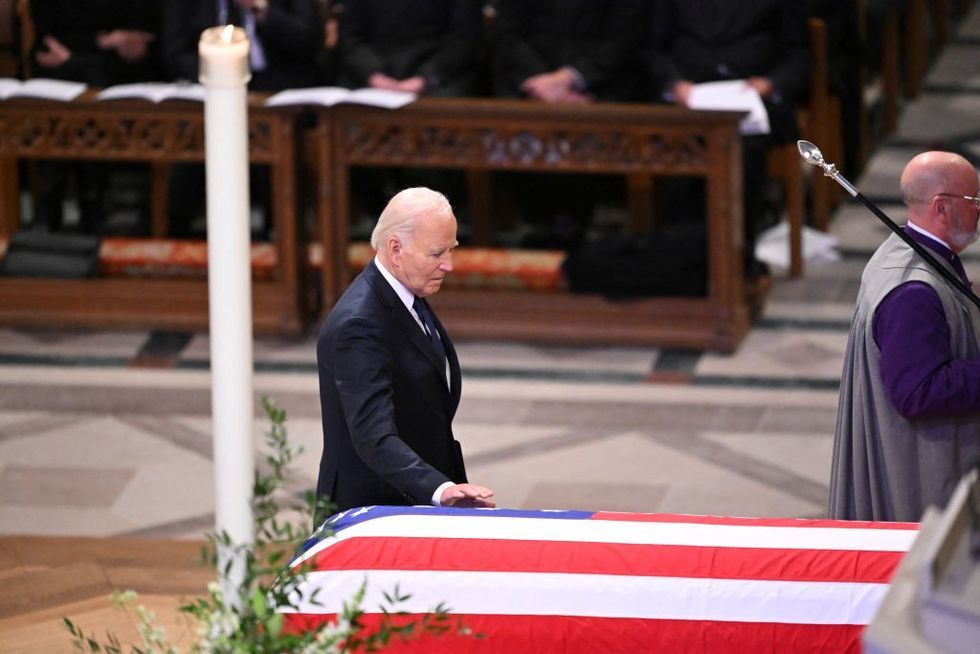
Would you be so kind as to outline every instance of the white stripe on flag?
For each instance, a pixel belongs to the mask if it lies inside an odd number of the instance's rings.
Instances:
[[[781,549],[877,551],[907,551],[918,534],[917,530],[774,526],[759,526],[565,519],[550,519],[413,514],[377,517],[346,528],[314,546],[293,563],[302,562],[339,540],[357,537],[409,537],[494,539],[643,544]]]
[[[385,592],[391,594],[397,586],[400,593],[411,595],[407,601],[389,609],[418,613],[430,612],[441,602],[455,614],[592,616],[596,617],[805,624],[869,624],[888,587],[884,584],[824,582],[800,582],[608,575],[504,572],[384,571],[349,570],[310,573],[303,588],[318,588],[317,604],[297,602],[297,612],[315,614],[338,613],[364,582],[368,582],[363,608],[369,613],[380,612]]]

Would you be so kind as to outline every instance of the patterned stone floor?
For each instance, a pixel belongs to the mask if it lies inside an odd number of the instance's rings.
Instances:
[[[472,480],[496,488],[500,505],[515,507],[593,509],[755,516],[812,517],[824,514],[841,361],[861,267],[887,232],[865,208],[845,202],[831,229],[841,242],[841,261],[808,268],[805,278],[792,280],[777,272],[765,311],[735,355],[643,348],[577,348],[486,342],[460,343],[464,372],[464,398],[455,424]],[[195,538],[213,527],[213,478],[207,336],[203,334],[0,329],[0,534],[26,534]],[[980,163],[980,8],[976,8],[934,66],[921,97],[905,106],[899,133],[877,151],[857,185],[897,221],[904,215],[896,193],[900,169],[915,152],[937,147],[953,149]],[[289,433],[304,448],[291,489],[298,492],[313,487],[321,448],[313,336],[295,340],[261,339],[255,343],[255,389],[287,409]],[[977,248],[965,258],[972,277],[980,280],[980,257]]]

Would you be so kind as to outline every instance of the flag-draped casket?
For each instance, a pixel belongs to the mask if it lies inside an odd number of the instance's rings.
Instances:
[[[333,535],[312,538],[293,563],[311,567],[300,591],[305,598],[318,588],[317,604],[303,601],[285,617],[291,628],[305,628],[333,618],[366,581],[365,611],[376,613],[395,589],[411,597],[395,608],[420,615],[442,603],[481,639],[454,635],[412,643],[398,651],[439,652],[708,652],[859,651],[861,630],[871,619],[903,554],[918,533],[916,524],[623,513],[417,507],[369,507],[336,514],[326,525]]]

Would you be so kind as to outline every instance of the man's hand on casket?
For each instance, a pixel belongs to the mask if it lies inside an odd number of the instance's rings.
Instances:
[[[494,493],[491,489],[473,484],[466,483],[464,484],[458,484],[447,487],[443,492],[440,498],[440,504],[443,506],[453,506],[463,508],[485,507],[492,508],[496,506],[495,502],[491,499]]]

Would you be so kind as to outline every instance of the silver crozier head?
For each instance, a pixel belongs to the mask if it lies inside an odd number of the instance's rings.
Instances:
[[[817,166],[826,167],[823,156],[819,148],[811,142],[804,140],[798,140],[797,143],[798,150],[803,159],[809,163]]]

